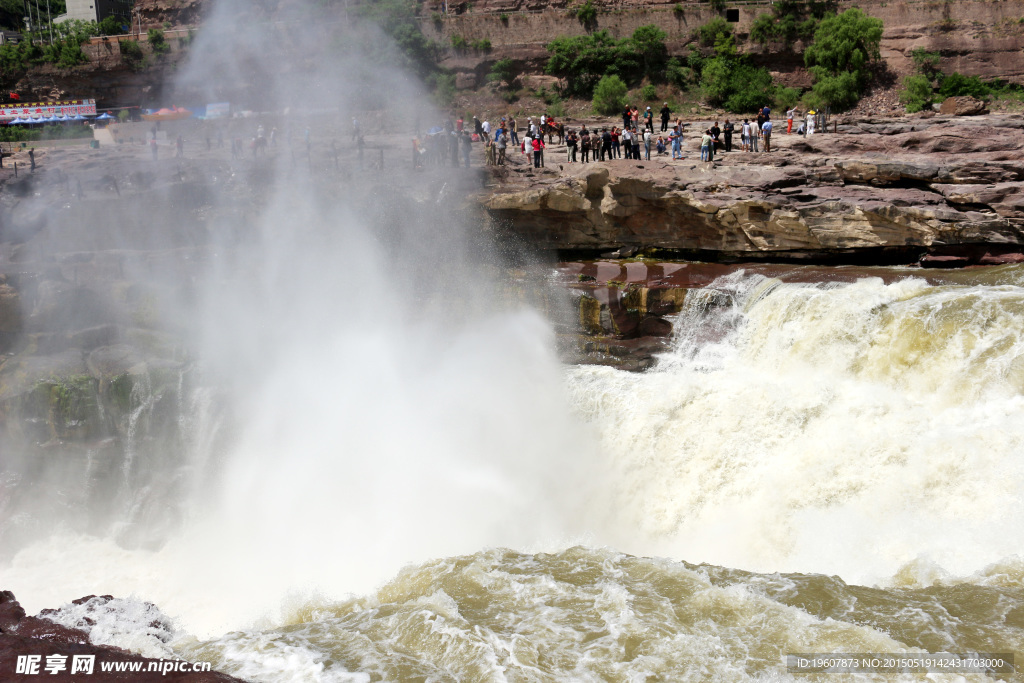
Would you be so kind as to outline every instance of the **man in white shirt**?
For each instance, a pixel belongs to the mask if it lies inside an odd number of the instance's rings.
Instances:
[[[482,128],[485,138],[489,140],[490,132],[491,128],[488,120],[485,120],[482,124]]]

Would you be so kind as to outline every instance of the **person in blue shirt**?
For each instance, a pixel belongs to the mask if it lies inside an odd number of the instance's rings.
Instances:
[[[762,132],[764,147],[764,152],[770,152],[770,142],[773,125],[770,120],[766,120],[762,126]]]

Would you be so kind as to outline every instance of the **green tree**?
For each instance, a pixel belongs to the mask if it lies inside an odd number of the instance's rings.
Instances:
[[[899,96],[900,100],[905,106],[908,113],[914,113],[931,106],[933,97],[933,90],[931,80],[926,76],[922,74],[917,74],[906,77],[903,82],[904,87]]]
[[[827,76],[817,79],[812,88],[818,107],[828,105],[841,110],[854,106],[860,97],[860,88],[856,74],[849,72],[843,72],[836,76]]]
[[[668,55],[665,41],[667,34],[655,25],[646,25],[638,28],[633,32],[631,39],[634,48],[641,57],[643,62],[643,69],[645,74],[650,77],[661,76],[664,70]]]
[[[643,72],[642,59],[635,49],[630,39],[616,40],[604,29],[589,35],[558,38],[547,45],[550,56],[545,69],[547,73],[566,80],[565,93],[579,95],[589,95],[600,78],[605,75],[616,75],[631,82],[639,79]]]
[[[777,87],[775,91],[775,97],[774,101],[777,107],[788,110],[796,105],[800,98],[800,92],[797,88],[783,87]]]
[[[596,112],[603,115],[613,115],[621,112],[627,103],[627,87],[624,81],[616,75],[603,76],[594,89],[593,106]]]
[[[831,15],[821,21],[814,34],[814,41],[804,53],[805,64],[815,77],[814,93],[824,103],[840,108],[849,107],[858,100],[870,77],[869,63],[880,58],[879,46],[883,27],[881,20],[868,16],[855,7],[837,15]]]
[[[748,113],[775,100],[776,90],[770,74],[766,69],[752,65],[743,57],[718,56],[706,62],[703,69],[701,83],[706,100],[714,106],[721,106],[732,113]]]
[[[673,57],[668,60],[665,71],[665,77],[666,81],[682,90],[686,90],[690,84],[694,81],[694,72],[689,66],[685,66],[677,57]]]
[[[98,35],[119,35],[126,32],[122,26],[122,20],[112,14],[103,19],[97,26],[97,31]]]

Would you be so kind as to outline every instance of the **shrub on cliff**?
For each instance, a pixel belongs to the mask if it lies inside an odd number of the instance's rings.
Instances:
[[[859,99],[870,78],[869,63],[880,58],[879,47],[882,35],[882,21],[864,14],[860,9],[852,8],[838,15],[831,15],[822,20],[814,34],[814,41],[804,53],[804,62],[815,77],[813,94],[821,103],[841,109],[850,107]]]
[[[373,39],[365,46],[370,53],[370,58],[377,63],[393,63],[400,67],[413,72],[424,78],[437,70],[437,59],[441,46],[427,38],[422,32],[414,3],[403,0],[376,0],[372,2],[362,3],[356,5],[358,15],[377,24],[383,33],[391,38],[397,48],[397,52],[382,47],[379,40]]]
[[[627,103],[627,86],[622,79],[615,75],[609,75],[602,78],[594,89],[593,106],[596,112],[603,115],[615,115],[621,113]]]
[[[597,11],[591,0],[587,0],[577,8],[575,13],[578,20],[586,27],[593,27],[596,21]]]
[[[152,28],[147,32],[147,38],[150,46],[154,54],[164,54],[170,51],[170,47],[166,41],[164,32],[160,29]]]
[[[717,17],[696,29],[695,34],[701,44],[708,47],[715,46],[724,41],[732,37],[733,30],[731,25],[724,18]]]
[[[137,71],[145,67],[145,56],[138,42],[130,40],[121,40],[119,44],[120,53],[124,62],[131,68]]]
[[[957,72],[939,78],[938,93],[943,99],[955,96],[970,96],[979,99],[986,99],[991,93],[991,87],[976,76],[965,76]]]
[[[42,55],[40,61],[48,62],[64,68],[69,68],[88,61],[86,56],[82,50],[78,37],[71,36],[62,40],[56,40],[52,43],[42,47]]]
[[[496,61],[492,66],[488,78],[489,81],[503,84],[507,87],[511,87],[517,75],[517,71],[511,58],[504,58]]]
[[[923,74],[917,74],[906,77],[903,82],[904,87],[899,96],[900,102],[904,104],[908,113],[918,112],[932,105],[933,91],[931,80]]]
[[[820,20],[829,12],[834,12],[835,0],[823,2],[813,0],[806,2],[802,0],[778,0],[772,4],[771,13],[760,14],[754,21],[749,34],[751,40],[762,44],[775,41],[784,42],[787,46],[792,44],[799,39],[808,40],[812,38]]]

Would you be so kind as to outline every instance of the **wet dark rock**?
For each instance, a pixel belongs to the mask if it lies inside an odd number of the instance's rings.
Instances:
[[[47,612],[53,614],[53,610],[44,610],[39,617],[29,617],[10,591],[0,591],[0,681],[7,683],[26,683],[42,680],[70,683],[83,680],[105,683],[110,681],[155,683],[160,680],[178,683],[239,683],[239,679],[217,672],[153,672],[145,671],[151,661],[157,665],[161,660],[146,658],[112,646],[92,644],[86,631],[66,627],[44,618]],[[140,673],[119,672],[115,673],[101,671],[100,662],[141,662],[144,670]],[[94,670],[92,674],[70,673],[71,657],[77,655],[95,656]],[[18,656],[42,656],[38,674],[16,674]],[[66,669],[53,675],[44,670],[47,656],[65,656]],[[89,595],[74,602],[79,605],[96,597]]]

